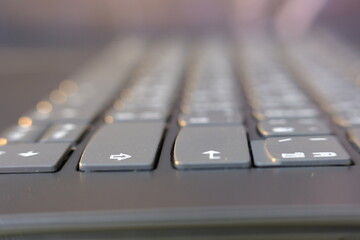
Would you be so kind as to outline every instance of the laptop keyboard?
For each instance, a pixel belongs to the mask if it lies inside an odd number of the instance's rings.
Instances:
[[[301,42],[284,45],[276,44],[256,38],[242,39],[240,43],[217,38],[209,38],[194,41],[175,39],[153,40],[148,42],[137,39],[125,39],[114,42],[95,58],[67,80],[62,83],[33,109],[20,118],[17,125],[6,130],[0,136],[0,173],[31,173],[60,171],[73,151],[83,151],[76,171],[90,172],[101,171],[155,171],[163,141],[169,131],[177,131],[172,153],[168,158],[175,171],[209,169],[235,169],[290,166],[294,167],[315,166],[348,166],[356,163],[347,150],[360,150],[360,83],[358,76],[360,57],[350,46],[334,38],[313,37]],[[77,149],[78,144],[92,134],[84,149]],[[172,129],[170,122],[176,122],[176,129]]]

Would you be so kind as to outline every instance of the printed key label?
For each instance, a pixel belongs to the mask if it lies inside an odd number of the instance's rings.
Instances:
[[[301,152],[297,152],[293,153],[282,153],[282,158],[305,158],[305,153]]]
[[[317,158],[326,157],[334,157],[338,155],[334,152],[314,152],[313,155],[313,157],[319,157]]]

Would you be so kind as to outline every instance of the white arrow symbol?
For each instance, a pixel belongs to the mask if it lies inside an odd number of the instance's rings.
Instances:
[[[0,156],[6,153],[5,151],[0,151]]]
[[[38,152],[28,151],[30,152],[23,153],[17,154],[20,156],[25,157],[29,157],[40,154]]]
[[[115,160],[120,161],[131,158],[132,156],[127,154],[121,153],[117,155],[112,155],[111,154],[110,159],[114,159]]]
[[[219,159],[222,157],[218,156],[215,156],[215,154],[220,154],[220,152],[212,150],[204,152],[201,154],[209,155],[209,159]]]

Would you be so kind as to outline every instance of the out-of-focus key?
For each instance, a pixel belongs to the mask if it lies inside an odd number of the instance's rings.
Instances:
[[[8,145],[0,147],[0,173],[19,173],[42,172],[53,172],[58,170],[69,148],[69,144],[65,143],[53,143],[49,144],[35,143],[22,143],[20,144]]]
[[[16,126],[9,129],[4,132],[0,135],[1,138],[6,139],[7,143],[28,142],[35,142],[45,130],[46,126],[46,125],[42,126],[33,125],[26,127],[20,126]]]
[[[360,127],[355,127],[357,128],[351,128],[348,130],[348,134],[351,142],[353,142],[360,152]]]
[[[164,124],[161,122],[134,123],[126,122],[120,123],[108,124],[99,129],[90,141],[85,150],[81,158],[79,165],[80,170],[85,171],[105,171],[128,170],[150,170],[154,167],[159,146],[164,128]]]
[[[131,111],[133,112],[117,111],[111,110],[106,114],[105,121],[110,122],[116,122],[137,121],[161,121],[165,122],[167,116],[168,115],[163,112],[159,111]]]
[[[88,126],[83,124],[78,124],[67,123],[63,124],[58,124],[54,125],[48,129],[40,141],[43,142],[76,142],[79,138],[84,132]]]
[[[271,119],[260,121],[258,124],[258,130],[262,136],[268,137],[279,136],[292,136],[313,135],[327,135],[331,133],[330,129],[326,125],[326,123],[318,119],[310,118],[305,118],[303,119]]]
[[[183,114],[183,115],[179,117],[179,122],[180,126],[190,125],[209,124],[234,124],[241,123],[243,122],[243,118],[240,112],[234,111],[209,111],[205,112],[198,112],[187,114]]]
[[[254,116],[259,120],[277,118],[313,118],[318,116],[319,114],[318,110],[315,108],[310,107],[308,108],[286,108],[272,109],[258,110],[254,111]]]
[[[336,138],[332,136],[311,136],[307,137],[283,137],[269,138],[264,141],[252,141],[252,147],[255,165],[260,167],[267,166],[293,166],[340,165],[350,165],[351,163],[350,157],[340,144]]]
[[[244,127],[240,125],[230,125],[228,126],[214,126],[186,127],[181,129],[175,143],[174,154],[174,164],[176,168],[181,169],[231,168],[250,167],[250,158],[246,134]]]

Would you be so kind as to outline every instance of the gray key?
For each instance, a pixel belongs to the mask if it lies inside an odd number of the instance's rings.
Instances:
[[[88,126],[89,125],[82,124],[78,124],[66,123],[64,124],[57,124],[50,127],[42,137],[40,141],[43,142],[76,142],[79,138],[84,132]]]
[[[45,130],[46,126],[47,125],[41,126],[34,125],[27,127],[17,126],[13,127],[6,131],[1,134],[0,137],[6,139],[8,143],[27,142],[35,142]]]
[[[259,122],[257,128],[261,135],[266,137],[281,136],[291,136],[314,135],[327,135],[331,133],[331,130],[326,126],[325,122],[312,118],[304,119],[272,119],[264,120]]]
[[[110,117],[112,121],[117,122],[138,121],[165,121],[167,116],[164,112],[158,111],[131,111],[133,112],[127,111],[117,111],[111,110],[106,114],[106,118]]]
[[[27,115],[35,122],[60,122],[60,123],[64,122],[81,123],[85,124],[91,122],[101,110],[102,106],[98,103],[90,103],[80,107],[67,107],[66,105],[59,107],[53,109],[53,111],[47,114],[43,114],[36,111],[32,111]]]
[[[246,134],[244,127],[240,125],[236,126],[232,125],[230,126],[218,126],[186,127],[181,129],[175,143],[174,154],[174,164],[176,168],[181,169],[212,168],[229,168],[233,167],[237,168],[250,166],[250,159]]]
[[[0,173],[19,173],[42,172],[54,172],[58,170],[69,148],[69,144],[65,143],[54,143],[50,144],[34,143],[22,144],[7,145],[0,147]]]
[[[243,122],[243,118],[240,112],[232,111],[209,111],[201,113],[195,112],[193,112],[189,114],[183,114],[179,119],[179,123],[181,126],[190,125],[212,124],[241,123]]]
[[[79,165],[80,170],[85,171],[103,171],[126,170],[149,170],[154,167],[156,155],[159,149],[159,146],[164,128],[164,124],[160,122],[136,123],[124,122],[104,125],[92,138],[86,148],[81,158]]]
[[[258,120],[268,119],[277,118],[312,118],[317,117],[319,113],[317,109],[315,108],[310,107],[308,108],[285,108],[257,110],[254,111],[253,114]]]
[[[356,127],[358,128],[351,128],[348,130],[348,134],[351,142],[355,144],[355,145],[358,149],[360,152],[360,127]]]
[[[269,138],[264,141],[252,141],[252,147],[255,165],[260,167],[267,166],[304,166],[327,165],[347,165],[351,164],[350,156],[346,152],[335,137],[331,136],[311,136],[307,137],[292,137],[284,138],[286,137]]]

